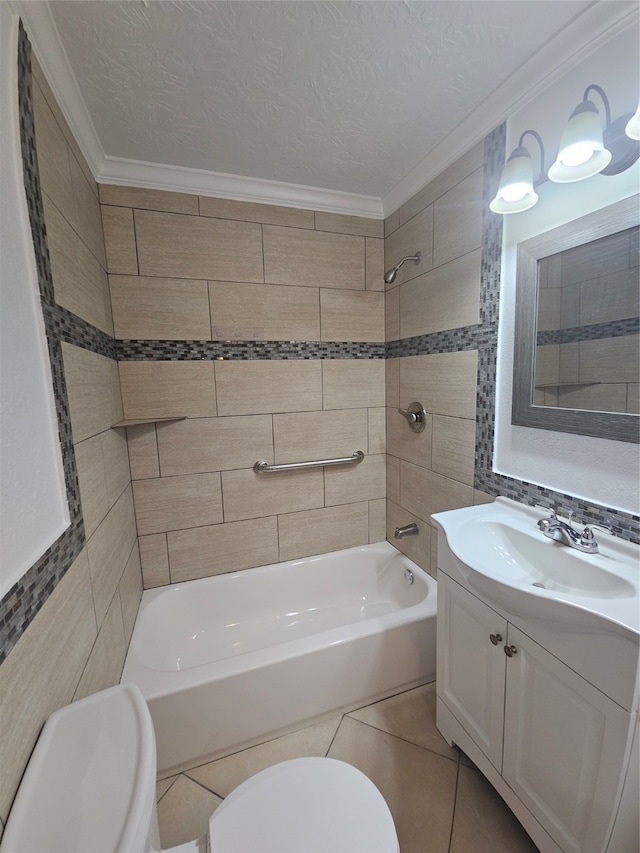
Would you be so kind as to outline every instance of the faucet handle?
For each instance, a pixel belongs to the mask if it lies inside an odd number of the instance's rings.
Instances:
[[[584,526],[581,537],[581,541],[586,542],[593,541],[594,539],[593,529],[591,528],[596,528],[605,532],[612,534],[613,532],[613,526],[605,526],[594,523],[590,523]]]
[[[551,519],[557,519],[557,511],[555,506],[551,505],[535,504],[534,507],[535,508],[543,509],[548,511],[552,514],[550,515]]]

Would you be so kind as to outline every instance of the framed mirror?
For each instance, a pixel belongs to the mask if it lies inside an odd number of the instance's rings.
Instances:
[[[517,250],[516,303],[512,424],[636,443],[640,440],[639,390],[640,386],[640,279],[638,263],[639,197],[634,196],[520,243]]]

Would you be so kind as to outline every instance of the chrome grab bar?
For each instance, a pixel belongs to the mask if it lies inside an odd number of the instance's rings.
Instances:
[[[256,473],[271,473],[275,472],[296,470],[326,466],[331,466],[351,464],[357,464],[363,461],[364,455],[363,451],[357,450],[351,456],[332,459],[294,463],[278,464],[272,465],[264,460],[259,460],[254,464],[253,469]]]

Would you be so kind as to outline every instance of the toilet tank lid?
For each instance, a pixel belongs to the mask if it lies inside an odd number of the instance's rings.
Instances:
[[[46,722],[28,765],[8,819],[0,845],[0,853],[44,852],[87,853],[91,851],[143,851],[151,823],[155,791],[156,755],[153,725],[144,697],[134,684],[117,686],[80,700],[53,713]]]

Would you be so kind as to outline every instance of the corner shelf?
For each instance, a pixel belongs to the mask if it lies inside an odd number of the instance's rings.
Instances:
[[[156,417],[150,418],[128,419],[124,419],[110,426],[112,428],[120,428],[138,425],[163,422],[167,422],[185,420],[187,416],[175,416],[173,417]]]
[[[588,387],[598,385],[603,383],[598,381],[596,382],[561,382],[553,383],[535,384],[535,389],[555,388],[574,387]]]

